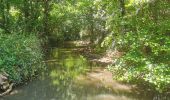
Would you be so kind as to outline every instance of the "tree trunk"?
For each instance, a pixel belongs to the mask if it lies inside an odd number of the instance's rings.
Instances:
[[[123,22],[124,19],[123,18],[125,15],[125,0],[119,0],[120,2],[120,6],[121,16],[119,16],[123,19],[121,19]],[[122,36],[121,34],[122,37],[122,39],[125,33],[125,25],[123,24],[122,26],[120,21],[121,28],[121,32]]]
[[[49,22],[49,0],[44,0],[44,18],[43,22],[44,20],[43,25],[44,29],[43,36],[48,34],[49,32],[49,26],[48,28]]]
[[[121,15],[123,17],[125,14],[125,0],[119,0],[120,2]]]

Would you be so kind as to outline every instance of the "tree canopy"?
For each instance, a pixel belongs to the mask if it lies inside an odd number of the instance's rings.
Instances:
[[[55,40],[58,45],[64,41],[73,40],[82,40],[86,39],[90,41],[94,48],[104,50],[110,49],[112,50],[116,50],[122,53],[121,57],[112,60],[116,63],[109,66],[109,70],[116,74],[116,79],[124,81],[137,82],[140,80],[147,82],[156,88],[159,92],[167,91],[170,84],[170,23],[169,17],[170,15],[170,4],[169,0],[0,0],[0,34],[2,34],[2,37],[0,37],[0,42],[3,41],[3,36],[15,34],[23,34],[27,36],[29,34],[33,34],[39,38],[37,39],[47,38],[50,40]],[[2,65],[2,61],[4,61],[4,58],[0,58],[0,66]],[[1,48],[8,49],[4,45],[0,45]],[[20,40],[20,42],[24,42],[24,40]],[[21,59],[19,58],[13,58],[16,59]],[[18,35],[13,35],[16,37]]]

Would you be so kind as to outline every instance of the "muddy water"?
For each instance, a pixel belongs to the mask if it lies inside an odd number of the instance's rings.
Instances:
[[[47,63],[47,69],[46,71],[42,73],[41,77],[28,83],[27,84],[14,89],[12,93],[9,95],[2,98],[0,98],[0,100],[170,100],[165,96],[160,96],[160,95],[147,92],[142,92],[137,89],[134,85],[129,85],[117,82],[112,80],[112,76],[110,72],[106,71],[103,67],[99,67],[91,63],[82,55],[76,52],[73,52],[73,48],[52,48],[50,54],[49,59],[50,59]],[[89,69],[94,68],[91,70]]]

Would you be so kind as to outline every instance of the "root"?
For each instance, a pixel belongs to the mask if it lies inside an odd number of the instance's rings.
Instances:
[[[0,96],[3,96],[9,94],[12,90],[14,84],[12,83],[6,91],[0,94]]]

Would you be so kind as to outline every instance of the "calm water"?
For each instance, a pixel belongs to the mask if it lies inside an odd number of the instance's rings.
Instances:
[[[142,93],[134,92],[127,92],[123,90],[119,91],[113,90],[107,87],[103,86],[98,86],[101,85],[94,81],[88,82],[87,83],[87,78],[84,78],[84,80],[80,80],[76,81],[76,77],[82,75],[82,77],[85,77],[85,74],[93,65],[89,63],[89,62],[86,58],[81,55],[77,53],[73,52],[71,48],[52,48],[50,54],[49,59],[53,59],[51,61],[47,63],[48,66],[46,71],[42,74],[42,76],[35,80],[17,88],[13,91],[11,95],[1,98],[0,99],[1,100],[170,100],[168,97],[155,94],[151,93],[152,94],[143,92]]]

